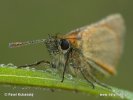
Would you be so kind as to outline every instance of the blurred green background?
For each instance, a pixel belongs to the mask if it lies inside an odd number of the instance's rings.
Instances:
[[[33,45],[21,48],[12,49],[8,48],[8,42],[21,41],[32,40],[46,38],[49,34],[60,33],[62,34],[74,29],[97,21],[105,17],[110,14],[117,13],[121,13],[125,19],[127,30],[126,32],[124,53],[122,58],[117,69],[118,73],[115,77],[109,78],[105,83],[116,87],[125,89],[133,91],[133,77],[132,79],[133,73],[133,52],[132,54],[133,48],[132,44],[133,40],[133,33],[132,35],[133,30],[132,26],[133,26],[132,20],[133,16],[133,1],[129,0],[0,0],[0,64],[5,63],[3,64],[13,63],[16,65],[20,65],[32,63],[36,61],[44,59],[49,57],[48,53],[44,45],[45,44],[37,45]],[[97,97],[85,95],[86,94],[75,93],[67,91],[68,92],[61,91],[53,92],[38,88],[32,88],[22,87],[10,86],[0,85],[0,99],[4,99],[4,100],[8,99],[12,100],[16,99],[23,100],[23,99],[30,100],[35,100],[39,98],[39,100],[46,100],[44,99],[53,100],[69,100],[73,99],[80,100],[89,100],[87,99],[96,100],[101,100],[98,96]],[[3,93],[10,92],[12,93],[17,92],[23,93],[27,92],[30,93],[34,93],[34,97],[4,97]]]

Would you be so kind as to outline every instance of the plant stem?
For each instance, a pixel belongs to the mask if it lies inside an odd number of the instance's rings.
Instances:
[[[103,97],[123,99],[133,100],[133,93],[130,92],[125,90],[120,89],[113,87],[110,86],[111,89],[106,88],[101,86],[97,84],[95,84],[95,88],[93,89],[91,85],[85,80],[81,79],[78,79],[73,77],[69,74],[67,74],[63,83],[61,82],[61,78],[59,74],[56,70],[50,69],[44,70],[46,71],[32,69],[28,68],[28,67],[24,69],[17,69],[13,64],[12,66],[6,65],[1,65],[0,68],[0,83],[9,84],[21,85],[24,86],[24,85],[29,86],[41,87],[44,88],[44,87],[54,89],[70,90],[71,91],[81,92],[93,95],[96,95],[100,97],[102,96]]]

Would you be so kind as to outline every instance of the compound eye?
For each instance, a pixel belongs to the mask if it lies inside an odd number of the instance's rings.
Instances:
[[[63,39],[61,40],[60,41],[60,45],[62,50],[67,50],[68,49],[70,45],[68,41],[64,39]]]

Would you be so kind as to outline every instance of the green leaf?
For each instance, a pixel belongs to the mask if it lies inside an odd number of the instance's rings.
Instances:
[[[63,83],[61,81],[61,77],[56,69],[50,68],[44,70],[36,70],[28,67],[26,68],[19,69],[15,66],[11,64],[6,65],[2,64],[0,66],[0,83],[3,84],[11,84],[20,85],[24,86],[24,85],[28,86],[43,87],[54,89],[58,89],[74,91],[82,92],[88,94],[96,95],[100,97],[104,97],[122,99],[133,100],[133,93],[130,92],[125,90],[120,89],[113,87],[110,86],[111,89],[106,88],[97,84],[95,84],[95,88],[93,89],[91,85],[85,80],[81,79],[78,79],[73,77],[69,74],[67,74],[65,75],[65,79]]]

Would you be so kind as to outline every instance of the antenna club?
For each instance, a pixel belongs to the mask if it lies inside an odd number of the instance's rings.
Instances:
[[[32,44],[36,44],[40,43],[45,42],[46,39],[42,39],[40,40],[36,40],[23,42],[15,42],[9,43],[9,47],[11,48],[15,48],[28,45]]]
[[[9,47],[11,48],[14,48],[22,46],[24,44],[21,42],[16,42],[12,43],[9,43]]]

